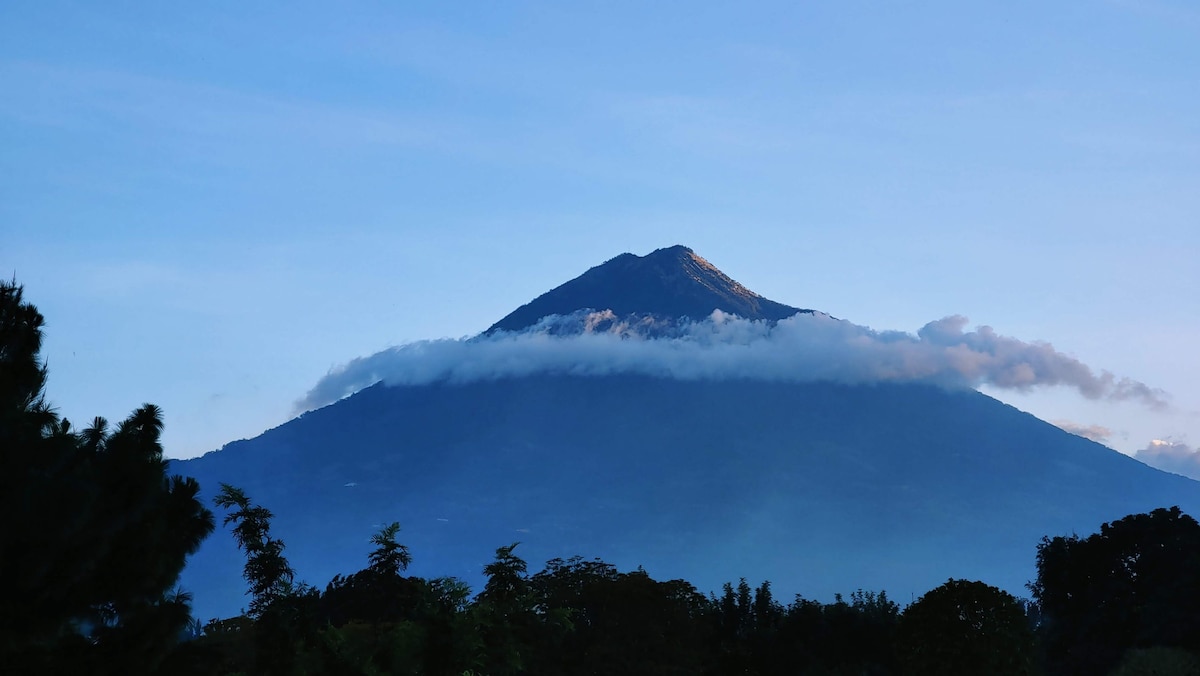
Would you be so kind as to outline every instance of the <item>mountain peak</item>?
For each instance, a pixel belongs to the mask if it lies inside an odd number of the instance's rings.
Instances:
[[[617,317],[644,316],[675,320],[683,318],[702,319],[717,310],[747,318],[776,321],[800,312],[811,312],[772,301],[750,291],[686,246],[677,245],[656,250],[644,256],[623,253],[521,306],[488,329],[488,334],[498,330],[517,331],[530,327],[548,315],[566,315],[583,310],[611,310]]]
[[[649,258],[657,256],[696,256],[692,249],[683,245],[678,244],[673,246],[657,249],[644,257]]]

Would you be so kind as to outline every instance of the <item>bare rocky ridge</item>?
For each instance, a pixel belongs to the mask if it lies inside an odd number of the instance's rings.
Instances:
[[[813,312],[773,301],[757,294],[738,283],[687,247],[677,244],[640,257],[629,253],[622,254],[549,291],[517,309],[490,327],[486,333],[498,331],[517,331],[531,327],[543,318],[552,315],[568,315],[581,310],[612,311],[617,319],[631,317],[675,320],[680,318],[703,319],[717,310],[749,319],[777,321],[801,312]]]

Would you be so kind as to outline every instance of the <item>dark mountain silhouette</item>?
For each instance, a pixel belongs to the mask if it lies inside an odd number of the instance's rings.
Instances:
[[[610,310],[618,317],[637,316],[668,319],[682,318],[703,319],[717,309],[749,319],[779,320],[807,310],[791,307],[765,298],[745,288],[687,247],[678,245],[654,251],[643,257],[624,253],[523,305],[490,327],[486,334],[499,330],[516,331],[527,328],[549,315],[567,315],[580,310]]]
[[[202,458],[177,463],[173,470],[196,477],[210,496],[221,481],[237,485],[276,514],[273,531],[287,543],[287,554],[302,578],[316,585],[363,567],[372,532],[398,519],[418,576],[457,575],[477,586],[495,547],[521,541],[518,552],[536,567],[551,556],[599,556],[625,569],[643,565],[655,578],[684,577],[707,591],[736,578],[770,579],[781,598],[796,592],[824,599],[860,587],[888,590],[896,599],[919,595],[952,577],[977,578],[1019,594],[1034,572],[1035,547],[1042,536],[1094,531],[1101,522],[1165,505],[1200,510],[1200,483],[1153,469],[1096,443],[1077,437],[975,391],[951,391],[919,384],[847,385],[753,381],[686,381],[631,375],[593,376],[541,375],[466,383],[371,388]],[[681,246],[638,257],[624,254],[507,316],[493,328],[520,328],[536,322],[536,313],[566,314],[585,307],[666,317],[705,316],[715,309],[736,313],[750,305],[760,318],[777,319],[798,311],[752,294]],[[190,563],[184,578],[201,616],[228,615],[245,606],[239,554],[226,533],[217,533]]]

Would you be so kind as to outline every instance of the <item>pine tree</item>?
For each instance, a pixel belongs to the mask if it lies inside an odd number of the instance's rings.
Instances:
[[[161,445],[162,411],[145,404],[112,430],[101,417],[79,433],[49,405],[44,395],[48,372],[41,354],[44,319],[15,283],[0,283],[0,515],[0,585],[0,663],[13,672],[116,671],[135,674],[152,670],[173,647],[189,618],[189,595],[172,592],[186,559],[213,529],[212,515],[198,499],[199,486],[193,479],[168,475]]]

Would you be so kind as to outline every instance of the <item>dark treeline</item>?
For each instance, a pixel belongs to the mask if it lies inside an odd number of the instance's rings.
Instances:
[[[400,525],[392,523],[375,536],[366,569],[333,579],[323,591],[294,582],[282,550],[270,549],[269,511],[251,504],[239,490],[225,485],[217,502],[236,506],[227,518],[247,555],[245,576],[251,590],[250,612],[230,620],[214,620],[172,655],[172,673],[215,674],[922,674],[1200,674],[1200,606],[1197,602],[1200,524],[1175,508],[1127,517],[1088,537],[1046,538],[1037,551],[1038,579],[1030,585],[1034,601],[1022,600],[982,582],[951,579],[903,609],[883,592],[858,591],[827,604],[797,596],[786,603],[774,597],[769,581],[753,586],[744,579],[706,596],[684,580],[657,581],[641,570],[622,572],[601,560],[554,559],[532,575],[512,544],[497,549],[495,561],[484,568],[488,582],[473,599],[461,580],[404,576],[411,554],[396,539]],[[255,517],[262,521],[244,530],[260,538],[249,545],[237,531]]]
[[[16,674],[453,674],[1020,674],[1077,675],[1200,674],[1200,524],[1174,507],[1125,517],[1086,537],[1046,537],[1034,552],[1038,571],[1026,601],[979,581],[950,580],[903,608],[882,592],[858,591],[827,604],[804,598],[776,599],[770,583],[741,580],[707,595],[684,580],[658,581],[641,570],[622,572],[601,560],[555,559],[531,574],[515,543],[501,547],[484,571],[487,582],[476,594],[455,577],[428,579],[405,575],[413,556],[400,541],[396,522],[376,533],[364,569],[333,579],[321,589],[296,580],[282,541],[271,532],[272,513],[236,487],[222,485],[213,504],[244,555],[248,602],[244,615],[202,623],[190,617],[190,596],[174,586],[187,558],[214,529],[214,519],[192,479],[168,476],[159,439],[163,422],[158,408],[146,404],[113,429],[100,418],[81,431],[59,417],[44,398],[47,369],[40,357],[43,319],[16,284],[0,284],[0,621],[0,672]]]

